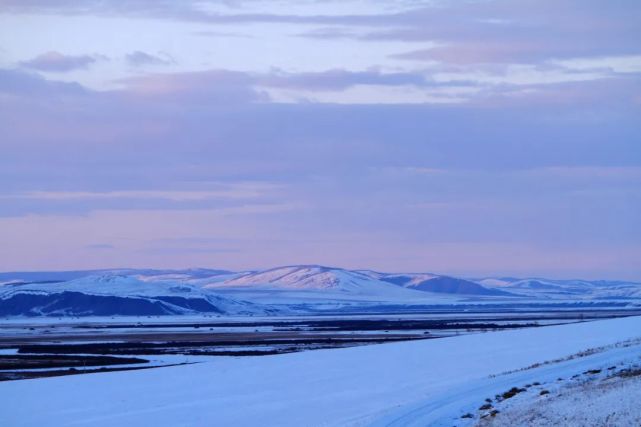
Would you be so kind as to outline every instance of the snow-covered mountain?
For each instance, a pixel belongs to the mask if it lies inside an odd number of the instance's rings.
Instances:
[[[96,274],[65,282],[7,283],[0,287],[0,315],[159,315],[205,313],[222,314],[264,314],[270,310],[245,301],[241,301],[207,292],[197,287],[176,283],[154,283],[140,280],[136,277],[110,273]]]
[[[524,278],[500,277],[498,278],[490,278],[472,279],[477,283],[491,289],[505,291],[524,296],[544,299],[641,299],[641,283],[633,282],[598,280],[594,281],[582,280],[561,280],[538,278]]]
[[[7,283],[24,283],[65,282],[90,276],[110,275],[133,276],[141,280],[158,282],[162,281],[183,282],[187,282],[196,281],[203,278],[210,278],[216,276],[225,276],[238,274],[230,271],[214,269],[204,269],[200,268],[176,270],[162,269],[139,269],[123,268],[118,269],[82,270],[29,272],[0,272],[0,285]]]
[[[468,280],[446,276],[441,276],[421,273],[417,274],[391,274],[377,273],[380,280],[392,283],[410,289],[428,292],[439,293],[462,295],[509,296],[517,296],[517,295],[497,289],[489,289],[477,283]]]
[[[213,313],[222,315],[284,313],[348,309],[355,310],[382,307],[431,306],[435,304],[516,304],[544,302],[610,302],[639,305],[641,301],[641,283],[614,281],[555,280],[536,278],[521,279],[501,277],[473,279],[465,279],[428,273],[385,273],[368,270],[351,270],[313,265],[295,265],[258,271],[238,272],[204,269],[174,270],[129,269],[57,272],[0,273],[0,315],[147,315]]]
[[[340,293],[355,296],[359,295],[368,296],[393,297],[403,296],[410,299],[415,295],[393,284],[376,278],[361,272],[329,267],[310,265],[294,266],[279,267],[262,271],[245,273],[223,281],[215,281],[205,286],[207,288],[231,288],[238,289],[247,288],[269,290],[302,291],[314,291],[330,293]]]
[[[212,288],[230,288],[255,287],[259,286],[264,288],[286,290],[312,290],[356,294],[379,295],[399,295],[412,296],[401,289],[427,292],[460,295],[477,295],[514,296],[508,292],[486,288],[479,284],[462,279],[425,273],[415,274],[389,274],[366,270],[352,270],[312,265],[279,267],[263,271],[244,273],[223,281],[217,281],[205,287]],[[413,293],[416,297],[421,295]]]

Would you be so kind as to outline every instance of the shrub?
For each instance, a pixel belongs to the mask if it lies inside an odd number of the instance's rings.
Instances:
[[[526,391],[526,389],[522,388],[512,387],[511,389],[503,393],[502,396],[503,399],[508,399],[515,396],[517,394]]]
[[[621,377],[627,378],[628,377],[632,377],[641,376],[641,369],[635,368],[631,368],[623,370],[617,374]]]

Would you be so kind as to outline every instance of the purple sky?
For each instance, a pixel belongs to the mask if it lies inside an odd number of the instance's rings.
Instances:
[[[458,275],[523,275],[641,280],[641,4],[635,0],[485,0],[469,1],[373,0],[181,1],[159,0],[0,0],[0,270],[124,267],[208,267],[242,269],[304,262],[391,271],[429,271]]]

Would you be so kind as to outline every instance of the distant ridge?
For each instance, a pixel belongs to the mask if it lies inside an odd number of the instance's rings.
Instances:
[[[467,279],[429,273],[387,273],[368,270],[353,270],[317,265],[292,265],[262,270],[237,272],[215,269],[124,269],[76,271],[0,273],[0,316],[65,316],[164,315],[196,314],[237,315],[292,314],[337,310],[398,310],[448,305],[452,309],[463,304],[496,304],[504,306],[531,304],[610,305],[641,307],[641,283],[618,281],[553,280],[538,278],[491,278]]]

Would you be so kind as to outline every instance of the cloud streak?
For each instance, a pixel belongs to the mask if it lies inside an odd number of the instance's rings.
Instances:
[[[55,51],[50,51],[39,55],[29,60],[20,62],[20,65],[25,68],[40,71],[62,73],[80,69],[85,69],[97,61],[96,57],[91,55],[65,55]]]
[[[138,191],[134,190],[118,191],[95,192],[79,191],[37,191],[8,196],[11,198],[16,198],[59,201],[121,199],[160,199],[175,202],[179,202],[234,199],[249,199],[263,196],[278,187],[271,185],[258,183],[249,185],[244,184],[236,185],[227,185],[228,188],[216,191],[168,191],[152,190]]]
[[[135,51],[126,55],[126,62],[130,65],[136,67],[144,66],[149,65],[167,65],[174,64],[175,60],[170,56],[166,54],[153,55],[142,51]]]

